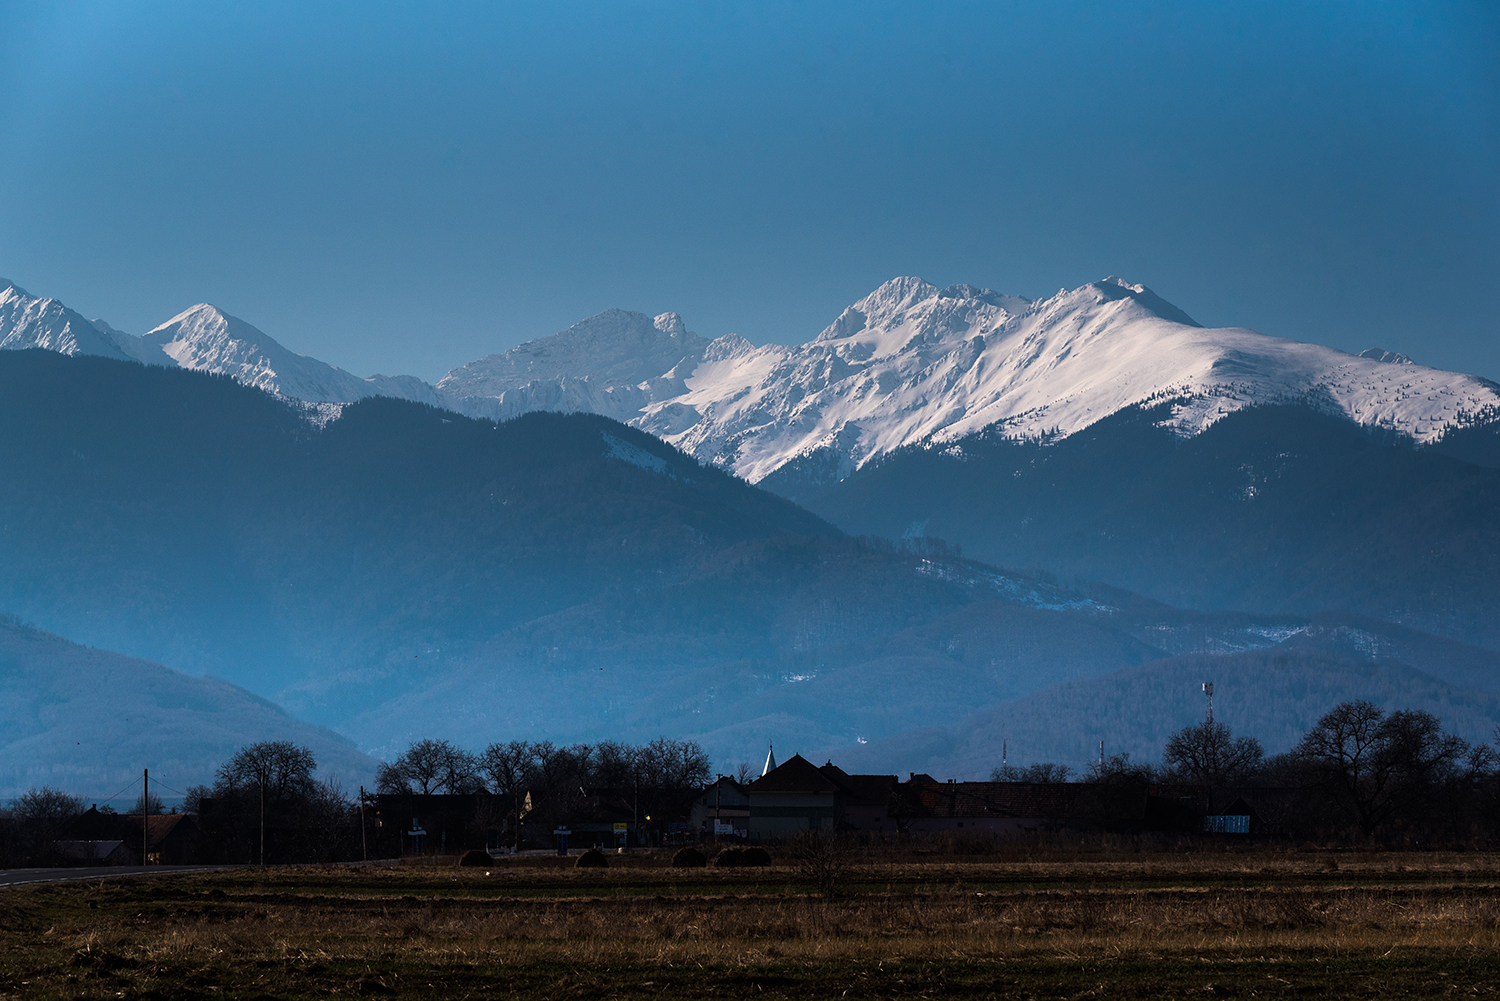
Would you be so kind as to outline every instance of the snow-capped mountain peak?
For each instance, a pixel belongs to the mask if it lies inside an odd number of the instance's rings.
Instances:
[[[658,330],[674,338],[686,338],[688,333],[680,316],[674,312],[666,312],[653,318],[653,326]]]
[[[1183,435],[1197,434],[1230,412],[1260,403],[1299,402],[1430,443],[1451,426],[1500,407],[1500,394],[1486,380],[1278,339],[1238,328],[1208,329],[1143,285],[1114,276],[1036,301],[961,284],[942,289],[917,278],[894,278],[852,305],[811,342],[798,346],[739,347],[733,354],[708,351],[679,396],[651,398],[630,421],[705,460],[727,466],[756,482],[794,460],[813,460],[824,475],[841,475],[897,448],[924,443],[940,445],[989,428],[1012,437],[1066,436],[1126,407],[1168,397],[1176,400],[1168,425]]]
[[[360,378],[309,356],[294,353],[254,326],[208,303],[193,306],[140,337],[141,344],[157,349],[179,367],[230,375],[236,381],[275,393],[314,403],[344,403],[379,394],[437,405],[441,403],[431,386],[410,376]]]
[[[34,297],[13,282],[0,278],[0,350],[15,350],[37,348],[67,354],[89,354],[124,359],[128,356],[109,335],[102,332],[83,316],[69,309],[56,299]]]
[[[1369,359],[1392,364],[1405,365],[1415,364],[1411,358],[1401,353],[1387,351],[1380,348],[1370,348],[1359,353],[1358,357]]]
[[[274,391],[281,391],[278,368],[285,369],[288,352],[273,340],[251,325],[230,316],[211,304],[203,303],[191,307],[143,335],[142,340],[157,347],[180,367],[229,374],[239,382]]]
[[[1419,443],[1433,442],[1452,427],[1500,415],[1500,388],[1485,379],[1418,366],[1405,356],[1373,349],[1357,355],[1235,328],[1206,328],[1146,287],[1113,275],[1037,301],[971,285],[936,286],[916,277],[892,278],[847,308],[819,334],[804,343],[755,345],[732,333],[710,341],[689,331],[680,316],[609,309],[561,331],[451,370],[434,388],[414,377],[362,378],[288,350],[254,326],[203,303],[137,338],[0,281],[0,347],[42,347],[229,374],[244,383],[314,403],[341,403],[377,394],[417,400],[482,418],[505,419],[535,409],[602,413],[660,436],[699,458],[757,482],[795,461],[836,477],[906,445],[943,446],[980,431],[1030,438],[1066,436],[1122,409],[1154,401],[1173,401],[1166,425],[1184,436],[1199,433],[1227,414],[1256,404],[1297,402],[1400,433]]]
[[[529,410],[589,411],[625,420],[637,415],[653,398],[682,392],[682,377],[696,368],[710,342],[688,331],[677,313],[663,313],[654,318],[638,312],[611,309],[579,322],[555,335],[527,342],[501,354],[492,355],[450,371],[436,386],[456,409],[501,420]]]
[[[195,305],[139,337],[121,331],[102,320],[88,320],[53,299],[37,299],[13,283],[0,279],[0,349],[42,348],[68,354],[88,354],[169,367],[180,367],[229,375],[238,381],[270,392],[314,403],[343,403],[374,395],[392,396],[440,405],[439,397],[430,385],[410,376],[360,378],[311,357],[293,353],[260,330],[208,303]]]

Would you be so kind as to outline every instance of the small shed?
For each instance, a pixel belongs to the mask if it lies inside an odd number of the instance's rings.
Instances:
[[[1219,834],[1249,834],[1258,832],[1264,827],[1259,818],[1243,797],[1239,797],[1221,812],[1205,815],[1203,819],[1203,832]]]

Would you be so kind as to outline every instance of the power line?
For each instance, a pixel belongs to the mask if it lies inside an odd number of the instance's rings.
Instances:
[[[133,787],[134,783],[134,778],[124,786],[113,794],[107,797],[87,797],[98,802],[107,803],[116,798],[127,790]]]
[[[158,779],[156,784],[161,787],[184,797],[188,795],[179,790],[167,786]]]

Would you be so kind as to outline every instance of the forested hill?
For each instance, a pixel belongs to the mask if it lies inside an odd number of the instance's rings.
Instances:
[[[241,681],[269,693],[318,671],[424,658],[612,590],[628,591],[682,574],[724,547],[777,538],[834,539],[839,532],[797,506],[684,456],[657,439],[598,416],[533,414],[498,426],[407,402],[376,398],[350,405],[336,416],[268,395],[223,377],[30,350],[0,354],[0,607],[74,639]]]
[[[1178,401],[1166,400],[1142,408],[1127,408],[1059,441],[1018,441],[987,432],[935,446],[906,448],[833,483],[821,481],[821,469],[788,467],[762,482],[852,532],[898,536],[911,530],[944,538],[975,558],[1002,565],[1040,567],[1069,579],[1103,581],[1180,607],[1307,615],[1332,610],[1395,622],[1500,650],[1500,520],[1500,424],[1477,425],[1453,432],[1430,448],[1416,448],[1397,435],[1370,430],[1304,406],[1255,406],[1229,414],[1196,436],[1184,438],[1168,425]]]
[[[290,740],[311,750],[318,765],[316,779],[337,779],[347,791],[371,780],[376,763],[335,733],[292,718],[283,709],[236,686],[214,678],[194,678],[156,664],[80,646],[0,615],[0,796],[9,799],[27,788],[49,785],[100,803],[117,792],[115,806],[123,810],[141,790],[142,769],[149,768],[158,792],[171,799],[192,784],[210,782],[215,772],[239,747],[261,740]]]
[[[1183,611],[1113,589],[1067,585],[966,560],[931,539],[895,544],[848,537],[793,503],[691,459],[659,440],[598,415],[533,413],[496,425],[409,402],[376,398],[338,408],[288,401],[216,376],[99,358],[0,352],[0,608],[74,641],[229,680],[384,754],[427,736],[480,746],[494,740],[698,739],[722,766],[763,756],[766,739],[808,754],[930,727],[1056,686],[1181,655],[1309,647],[1365,660],[1394,658],[1469,691],[1500,691],[1495,656],[1375,622]],[[1162,692],[1164,717],[1190,722],[1201,711],[1196,687]],[[1297,659],[1315,674],[1322,659]]]

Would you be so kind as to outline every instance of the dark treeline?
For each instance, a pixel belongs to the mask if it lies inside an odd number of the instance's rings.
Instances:
[[[712,778],[710,760],[695,742],[661,738],[637,746],[609,740],[591,745],[517,741],[493,743],[476,754],[443,740],[419,740],[377,772],[377,786],[361,805],[357,790],[346,790],[336,779],[318,781],[313,752],[289,741],[265,741],[244,747],[217,770],[214,784],[189,787],[180,820],[161,824],[162,805],[154,794],[145,806],[139,800],[128,814],[89,808],[82,798],[51,788],[29,790],[0,815],[0,867],[102,863],[108,846],[121,841],[127,850],[108,861],[136,865],[143,853],[158,861],[294,863],[357,860],[388,845],[392,829],[379,829],[374,796],[474,796],[487,801],[474,812],[480,827],[510,830],[513,844],[523,828],[544,832],[588,815],[602,793],[631,806],[656,829],[657,842],[667,823]],[[177,857],[160,849],[170,827]],[[483,845],[485,829],[466,833]]]
[[[571,820],[597,790],[629,795],[642,809],[643,815],[658,813],[705,785],[712,776],[710,760],[696,742],[659,738],[644,745],[631,745],[614,741],[558,746],[549,741],[492,743],[477,754],[442,740],[417,740],[395,760],[381,765],[377,775],[377,791],[384,794],[457,795],[485,792],[496,796],[528,799],[516,808],[534,824],[553,825]]]
[[[265,741],[243,747],[218,769],[213,786],[189,786],[181,814],[174,808],[167,814],[157,793],[139,795],[128,813],[119,814],[109,806],[89,807],[84,799],[47,786],[24,793],[0,818],[0,866],[47,866],[73,864],[140,864],[143,857],[155,863],[196,862],[312,862],[359,858],[358,804],[336,779],[315,780],[316,762],[311,750],[288,741]]]
[[[1262,833],[1289,839],[1416,847],[1437,844],[1480,847],[1500,841],[1500,756],[1490,744],[1474,744],[1444,731],[1439,719],[1426,711],[1386,710],[1364,700],[1343,702],[1322,716],[1290,751],[1269,757],[1255,737],[1237,736],[1222,722],[1207,721],[1179,730],[1166,743],[1161,766],[1131,760],[1129,754],[1112,756],[1092,765],[1082,778],[1126,803],[1134,791],[1195,791],[1198,797],[1197,812],[1211,814],[1242,798],[1255,811]],[[995,769],[991,779],[998,781],[1068,781],[1071,769],[1045,762],[1025,768]]]
[[[378,770],[377,785],[363,801],[336,781],[315,780],[316,761],[308,749],[283,740],[247,745],[219,768],[213,785],[190,788],[182,819],[160,817],[160,801],[137,802],[129,815],[85,808],[84,800],[53,788],[31,789],[0,815],[0,866],[55,865],[103,859],[79,854],[82,845],[123,843],[167,862],[172,850],[191,853],[191,861],[288,863],[351,860],[399,844],[373,815],[377,801],[397,799],[390,822],[405,823],[404,797],[473,798],[472,818],[488,831],[507,830],[513,846],[527,836],[540,848],[554,825],[598,820],[601,801],[614,805],[619,819],[663,829],[713,777],[710,760],[695,742],[661,738],[638,746],[613,741],[559,746],[549,742],[501,741],[474,752],[442,740],[419,740]],[[1426,711],[1384,710],[1368,701],[1347,701],[1327,711],[1288,752],[1268,756],[1259,741],[1212,720],[1181,729],[1166,742],[1160,766],[1118,755],[1097,762],[1081,775],[1049,762],[994,770],[991,781],[1051,785],[1074,790],[1070,800],[1087,808],[1064,819],[1058,830],[1158,830],[1192,835],[1203,831],[1203,818],[1247,808],[1255,815],[1251,833],[1291,842],[1411,848],[1484,848],[1500,843],[1500,755],[1490,743],[1473,744],[1444,730],[1439,719]],[[918,793],[903,782],[892,801]],[[463,837],[483,845],[486,831],[474,830]],[[640,844],[663,843],[658,830]],[[166,845],[170,831],[186,848]]]

